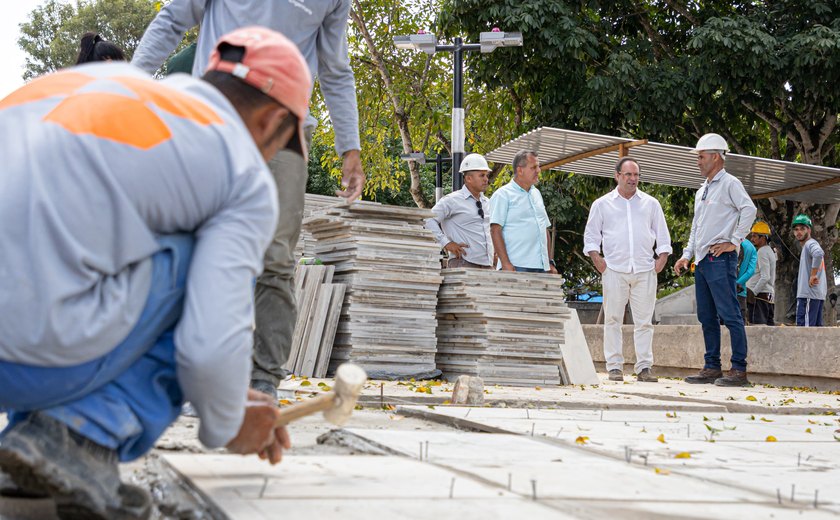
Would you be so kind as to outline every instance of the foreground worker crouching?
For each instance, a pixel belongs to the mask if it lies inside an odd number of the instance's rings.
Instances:
[[[225,446],[235,453],[256,453],[276,464],[289,444],[287,430],[275,426],[278,411],[272,402],[248,402],[261,395],[248,389],[251,366],[253,307],[252,286],[277,223],[276,188],[265,162],[280,149],[291,148],[304,155],[301,123],[307,108],[311,75],[296,46],[278,33],[251,26],[222,37],[203,81],[179,75],[159,83],[126,64],[85,65],[38,79],[0,101],[0,129],[6,137],[0,144],[5,167],[0,175],[0,239],[5,245],[0,252],[0,410],[8,412],[10,424],[0,436],[0,468],[25,495],[50,494],[62,518],[145,518],[151,502],[142,490],[120,483],[117,463],[142,457],[177,416],[185,399],[193,403],[201,420],[199,439],[210,448]]]

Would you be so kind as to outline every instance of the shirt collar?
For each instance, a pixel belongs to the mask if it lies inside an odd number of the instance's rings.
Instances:
[[[472,194],[469,190],[466,185],[464,185],[459,192],[460,196],[464,199],[471,198]],[[479,200],[484,200],[486,197],[483,193],[479,193]]]
[[[613,199],[619,198],[623,198],[619,192],[617,186],[610,194]],[[627,200],[631,200],[635,198],[641,198],[640,194],[640,190],[637,188],[633,196],[632,195],[630,199],[624,199]]]
[[[704,182],[710,184],[719,181],[723,180],[724,177],[728,174],[724,168],[719,171],[710,181],[708,179]]]

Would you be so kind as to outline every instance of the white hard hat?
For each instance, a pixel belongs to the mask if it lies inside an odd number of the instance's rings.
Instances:
[[[717,133],[709,133],[702,136],[698,141],[695,148],[692,152],[697,153],[704,151],[709,151],[720,152],[721,157],[725,158],[724,154],[730,150],[725,139]]]
[[[473,153],[465,156],[463,159],[458,172],[464,172],[478,170],[491,171],[491,169],[483,156],[477,153]]]

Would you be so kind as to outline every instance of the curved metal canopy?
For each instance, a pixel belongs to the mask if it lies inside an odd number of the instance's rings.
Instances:
[[[510,164],[517,151],[529,148],[537,153],[543,170],[556,169],[584,175],[612,177],[615,163],[620,156],[629,155],[640,163],[643,182],[698,189],[703,180],[696,166],[696,157],[689,147],[658,143],[548,127],[542,127],[508,142],[485,156],[490,161]],[[840,169],[727,153],[726,171],[740,179],[748,193],[755,199],[772,197],[811,203],[840,203]]]

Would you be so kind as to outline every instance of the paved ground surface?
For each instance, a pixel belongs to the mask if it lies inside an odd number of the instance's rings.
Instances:
[[[122,467],[124,478],[148,486],[158,503],[157,518],[211,518],[221,516],[201,495],[195,482],[187,487],[172,468],[179,464],[208,473],[205,455],[225,466],[260,476],[263,502],[248,503],[248,493],[235,493],[234,508],[246,504],[246,516],[227,515],[233,518],[271,518],[274,511],[301,512],[314,505],[324,506],[323,518],[352,518],[360,503],[347,498],[331,502],[303,485],[290,487],[289,482],[352,481],[369,483],[368,512],[394,515],[394,498],[399,498],[405,512],[427,511],[441,517],[468,506],[494,517],[509,517],[512,510],[534,517],[604,518],[618,514],[636,518],[738,516],[783,518],[803,515],[840,515],[840,478],[833,461],[840,461],[840,423],[834,413],[840,409],[840,394],[763,386],[733,389],[689,385],[680,380],[662,379],[659,383],[609,382],[603,377],[599,386],[538,388],[486,387],[484,407],[467,410],[447,405],[453,385],[436,382],[368,382],[361,403],[343,434],[324,435],[334,429],[317,416],[304,419],[290,427],[294,446],[283,463],[274,468],[253,459],[206,452],[195,439],[198,420],[183,416],[170,428],[149,456]],[[49,504],[0,501],[0,516],[7,518],[49,518]],[[331,380],[294,380],[283,383],[285,403],[304,398],[332,384]],[[467,429],[510,432],[491,435],[461,431],[456,420],[465,418],[475,423],[460,424]],[[454,497],[459,507],[445,507],[455,477]],[[429,442],[429,459],[418,461],[424,443]],[[616,475],[607,486],[604,475]],[[429,486],[412,486],[418,479]],[[333,468],[327,480],[324,468]],[[365,467],[371,475],[358,474]],[[161,458],[175,456],[166,464]]]

